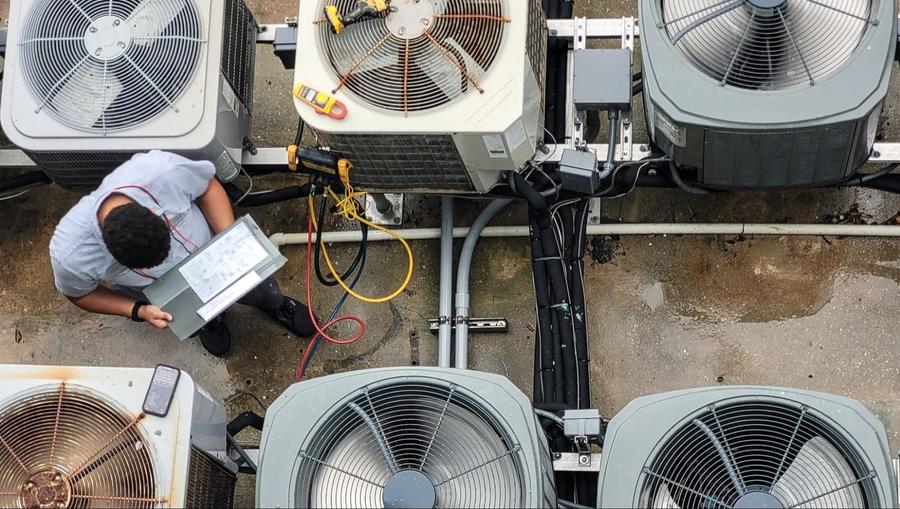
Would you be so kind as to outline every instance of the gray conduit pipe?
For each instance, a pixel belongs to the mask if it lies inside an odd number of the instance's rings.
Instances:
[[[587,235],[770,235],[783,236],[787,235],[820,236],[878,237],[900,237],[900,227],[887,225],[779,224],[715,223],[674,224],[670,223],[641,223],[629,224],[612,224],[588,225]],[[526,237],[530,234],[528,226],[485,227],[481,233],[481,237],[495,238],[516,237]],[[442,236],[440,228],[423,228],[394,230],[407,240],[423,240],[438,239]],[[356,243],[361,241],[361,232],[356,231],[331,231],[324,234],[323,241],[329,243]],[[277,233],[270,236],[270,241],[277,246],[294,245],[305,245],[307,241],[307,234]],[[379,231],[369,231],[369,242],[395,240],[390,236]],[[464,238],[470,233],[470,228],[453,228],[453,238]]]
[[[468,337],[468,323],[470,307],[469,279],[471,265],[475,249],[482,232],[493,217],[513,200],[509,199],[496,199],[487,205],[474,222],[465,239],[460,256],[457,271],[457,277],[455,301],[456,320],[455,343],[455,367],[459,369],[467,369],[468,347],[467,343]]]
[[[438,351],[438,366],[442,368],[451,368],[451,346],[453,299],[453,245],[454,203],[452,197],[446,196],[441,198],[441,229],[440,266],[439,312]]]

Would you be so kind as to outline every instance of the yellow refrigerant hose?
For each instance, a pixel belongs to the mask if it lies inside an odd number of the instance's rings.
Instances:
[[[406,290],[412,278],[414,270],[414,258],[412,250],[408,242],[398,234],[389,229],[371,222],[357,214],[356,198],[366,193],[354,193],[349,185],[346,185],[346,195],[342,200],[330,189],[326,190],[336,203],[337,214],[349,220],[354,220],[364,224],[371,228],[384,232],[399,241],[406,251],[408,260],[408,271],[402,284],[396,291],[384,297],[376,298],[365,296],[354,291],[339,275],[328,253],[325,243],[321,243],[321,250],[329,270],[334,278],[343,290],[353,297],[363,302],[375,304],[388,302],[394,299]],[[319,234],[319,226],[316,222],[315,215],[315,204],[314,199],[311,194],[308,198],[309,215],[312,219],[314,230]]]

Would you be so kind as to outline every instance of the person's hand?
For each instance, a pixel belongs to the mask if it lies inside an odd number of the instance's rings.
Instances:
[[[162,311],[159,307],[147,304],[141,307],[138,312],[139,317],[158,329],[164,329],[168,328],[169,324],[173,319],[172,314]]]

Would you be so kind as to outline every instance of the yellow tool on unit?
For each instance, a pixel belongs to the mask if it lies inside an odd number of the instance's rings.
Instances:
[[[345,15],[341,14],[336,5],[327,5],[324,9],[324,13],[327,21],[331,26],[332,33],[339,34],[347,26],[367,19],[386,16],[390,11],[390,0],[359,0],[354,9]]]
[[[313,107],[317,113],[325,115],[337,120],[341,120],[345,118],[348,112],[346,106],[332,95],[319,91],[302,83],[297,83],[293,89],[293,95],[302,101]]]

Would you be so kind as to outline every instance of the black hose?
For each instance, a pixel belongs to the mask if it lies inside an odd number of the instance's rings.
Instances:
[[[572,303],[576,353],[578,388],[578,408],[590,408],[591,403],[590,388],[589,353],[587,337],[587,312],[584,289],[584,258],[587,246],[587,237],[586,233],[588,204],[585,200],[575,211],[575,221],[574,251],[570,261],[570,291]]]
[[[258,207],[305,197],[309,196],[311,186],[308,183],[301,186],[291,186],[280,189],[257,194],[251,194],[246,196],[240,203],[240,207]],[[226,184],[225,187],[227,193],[233,202],[239,199],[245,193],[233,184]]]
[[[35,171],[19,175],[0,181],[0,193],[6,193],[10,191],[14,191],[20,188],[26,187],[30,187],[42,184],[48,184],[53,181],[42,171]]]
[[[321,284],[329,287],[333,287],[339,284],[337,281],[326,276],[321,268],[320,257],[325,220],[325,212],[327,208],[327,196],[323,196],[319,211],[318,220],[318,232],[316,236],[314,259],[314,265],[316,277]],[[367,241],[368,233],[368,225],[361,223],[361,227],[362,241],[355,257],[349,266],[341,276],[341,279],[345,281],[350,278],[353,273],[359,266],[364,254],[364,246]]]
[[[609,128],[608,129],[608,145],[607,158],[603,168],[605,174],[610,174],[615,168],[615,160],[617,143],[619,110],[611,109],[608,113]]]
[[[541,402],[555,401],[556,386],[554,356],[550,312],[550,298],[548,289],[545,263],[537,225],[532,213],[530,215],[530,225],[529,232],[532,251],[532,268],[537,312],[536,341],[536,364],[539,368],[535,378],[539,376],[541,383],[534,386],[534,401]]]
[[[670,161],[669,164],[670,174],[673,181],[676,185],[684,191],[693,194],[702,195],[709,194],[708,190],[695,187],[688,185],[681,179],[677,165],[674,161]]]
[[[634,83],[632,87],[632,96],[636,96],[642,93],[644,85],[643,86],[643,81],[639,81],[635,83]]]
[[[534,408],[535,408],[551,412],[559,413],[564,411],[574,409],[564,403],[544,402],[536,402],[533,404]]]
[[[573,329],[571,325],[572,317],[563,258],[557,243],[548,211],[548,204],[544,196],[518,173],[512,173],[509,178],[512,190],[529,203],[531,216],[535,220],[542,251],[537,257],[533,251],[532,256],[545,261],[547,287],[549,287],[551,316],[551,333],[554,340],[554,393],[556,397],[552,401],[564,401],[572,406],[577,405],[578,394],[577,383],[567,382],[561,378],[564,373],[576,373],[576,361]],[[537,279],[534,286],[538,287],[541,283]]]
[[[557,320],[557,325],[559,332],[559,340],[561,355],[561,373],[575,373],[576,365],[574,342],[574,333],[571,326],[572,314],[566,286],[566,278],[563,268],[563,261],[552,228],[541,229],[540,234],[545,256],[548,260],[547,269],[552,306]],[[577,389],[576,384],[566,383],[563,392],[565,402],[573,405],[577,405]]]
[[[509,179],[512,186],[512,191],[518,196],[524,199],[535,212],[542,212],[542,215],[535,215],[539,219],[545,219],[549,227],[549,217],[545,217],[549,206],[546,198],[529,183],[518,173],[512,172]],[[545,227],[542,224],[542,229]]]
[[[557,402],[563,402],[570,404],[567,400],[565,390],[564,367],[562,360],[562,342],[560,334],[559,314],[551,310],[550,317],[551,337],[554,371],[554,393],[552,401]],[[545,283],[549,288],[549,279],[548,279]]]
[[[856,174],[852,177],[842,182],[841,185],[852,186],[865,186],[867,183],[879,180],[884,177],[889,175],[898,168],[898,164],[894,163],[883,167],[874,173],[866,174]]]
[[[864,187],[897,194],[900,194],[900,175],[891,174],[889,175],[885,175],[877,179],[860,184],[861,187]]]
[[[599,111],[587,111],[585,121],[585,127],[583,133],[583,138],[586,143],[591,143],[596,139],[600,132],[601,126]]]

